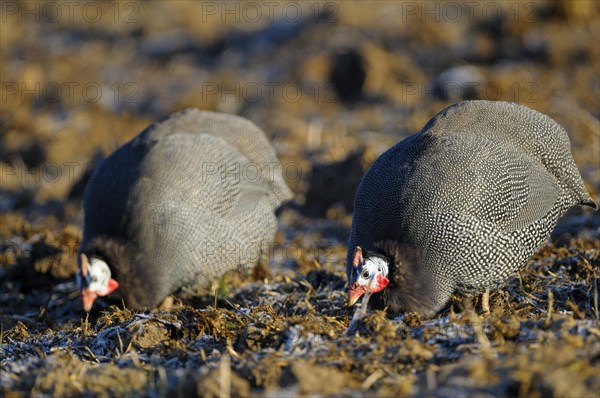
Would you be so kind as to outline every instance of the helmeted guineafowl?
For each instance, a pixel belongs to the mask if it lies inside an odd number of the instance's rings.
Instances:
[[[106,295],[116,289],[128,307],[138,309],[155,307],[168,295],[183,287],[207,284],[232,269],[254,265],[274,238],[276,227],[275,208],[293,196],[283,178],[275,152],[262,131],[246,119],[230,115],[187,109],[154,123],[103,161],[93,173],[84,193],[84,234],[80,249],[80,268],[78,274],[84,307],[88,311],[96,297]]]
[[[391,313],[410,310],[431,316],[446,303],[453,292],[474,293],[498,286],[512,274],[522,269],[537,249],[546,242],[558,219],[571,207],[579,204],[598,208],[585,188],[571,153],[569,140],[566,131],[549,117],[523,106],[512,103],[485,101],[467,101],[448,107],[430,120],[420,132],[400,142],[380,156],[365,175],[357,191],[346,264],[349,287],[349,301],[351,305],[365,292],[373,293],[368,306],[379,308],[387,307]]]

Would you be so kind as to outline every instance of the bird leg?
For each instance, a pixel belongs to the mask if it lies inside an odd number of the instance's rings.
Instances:
[[[174,303],[174,299],[173,296],[169,295],[165,297],[159,306],[158,309],[164,311],[164,310],[168,310],[172,308]]]
[[[474,308],[474,296],[465,296],[463,299],[463,305],[465,309],[465,313],[466,319],[472,324],[475,340],[478,343],[482,350],[486,350],[490,348],[490,344],[484,332],[482,322],[476,314]]]
[[[486,289],[484,293],[483,292],[481,297],[482,303],[482,310],[484,315],[488,315],[490,314],[489,301],[489,289]]]

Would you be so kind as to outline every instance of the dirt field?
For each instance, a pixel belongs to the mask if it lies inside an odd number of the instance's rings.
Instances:
[[[562,219],[549,242],[533,257],[526,268],[491,295],[491,315],[484,316],[475,297],[477,316],[464,311],[462,297],[455,296],[443,311],[427,321],[409,313],[392,320],[377,312],[351,325],[354,309],[347,308],[344,263],[355,189],[367,167],[388,147],[420,129],[437,111],[462,99],[486,99],[518,102],[550,115],[568,130],[575,159],[594,199],[600,199],[600,2],[579,0],[518,2],[252,2],[111,2],[2,3],[0,46],[2,93],[0,120],[0,395],[5,397],[124,396],[178,397],[257,396],[458,396],[597,397],[600,390],[600,329],[598,303],[600,255],[600,214],[575,208]],[[266,131],[280,157],[285,177],[297,197],[279,213],[280,229],[266,263],[247,273],[230,273],[195,297],[177,297],[173,310],[137,313],[112,300],[100,299],[88,317],[82,310],[74,276],[82,225],[81,195],[92,166],[157,118],[188,106],[243,115]],[[363,90],[343,101],[331,83],[330,71],[348,48],[362,55],[366,77]],[[333,75],[348,87],[360,86],[360,73],[343,67]]]

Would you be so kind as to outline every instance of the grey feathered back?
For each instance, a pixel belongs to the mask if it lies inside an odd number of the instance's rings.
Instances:
[[[443,305],[453,291],[476,291],[495,286],[523,267],[530,256],[547,240],[559,217],[571,206],[581,204],[596,207],[585,188],[571,154],[569,140],[565,130],[550,118],[523,106],[511,103],[484,101],[468,101],[451,106],[438,114],[418,133],[399,143],[380,156],[364,177],[357,192],[347,259],[347,272],[350,279],[354,249],[359,245],[374,251],[376,243],[391,239],[417,250],[422,261],[417,272],[432,284],[435,294],[428,312],[435,312]],[[406,294],[415,295],[406,285]]]
[[[188,109],[153,124],[102,162],[88,183],[84,197],[85,225],[81,250],[104,251],[102,241],[108,239],[120,243],[122,254],[113,266],[108,258],[114,277],[120,284],[119,291],[132,308],[154,307],[165,296],[184,286],[204,284],[237,267],[247,267],[256,263],[265,249],[273,240],[276,229],[275,209],[292,195],[281,174],[281,169],[274,151],[263,132],[248,120],[235,116]],[[106,258],[116,255],[102,253]]]

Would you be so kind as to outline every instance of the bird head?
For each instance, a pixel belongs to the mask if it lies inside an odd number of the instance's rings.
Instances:
[[[365,292],[374,293],[382,291],[389,283],[388,275],[389,271],[389,267],[388,260],[383,256],[369,252],[364,252],[360,246],[356,247],[353,259],[353,269],[350,274],[348,304],[353,305]]]
[[[81,294],[84,311],[88,312],[91,310],[93,303],[98,296],[106,296],[116,290],[119,286],[118,282],[111,277],[111,272],[109,267],[105,261],[101,259],[93,257],[88,258],[85,254],[80,254],[81,266],[77,274],[77,281]]]

